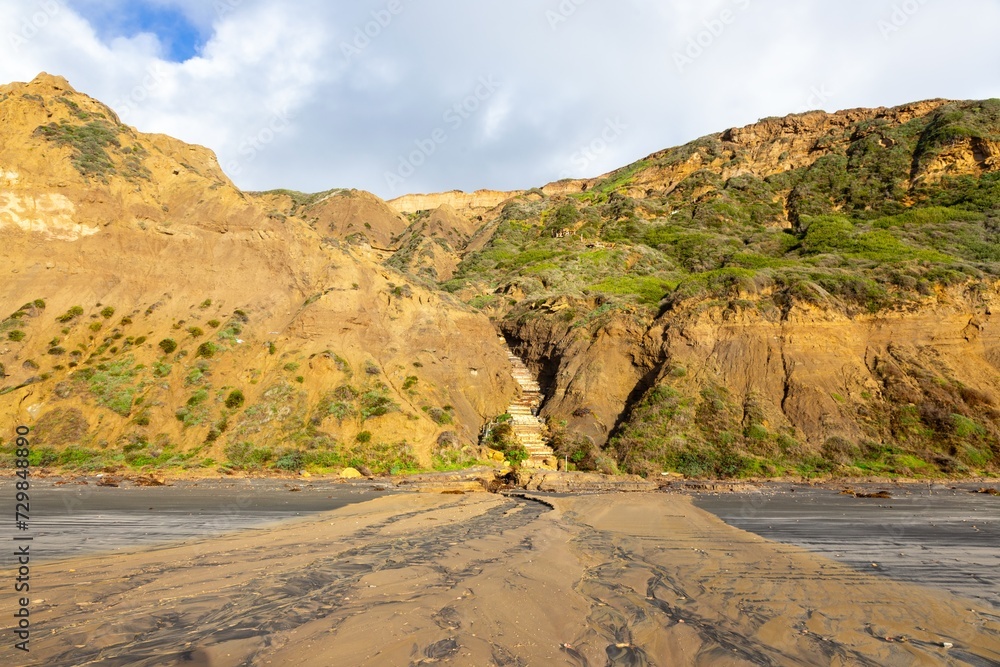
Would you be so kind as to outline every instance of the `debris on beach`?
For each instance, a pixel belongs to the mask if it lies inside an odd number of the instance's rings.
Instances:
[[[144,487],[157,487],[167,485],[164,479],[155,477],[152,475],[137,475],[135,476],[129,476],[125,478],[137,486]]]
[[[118,488],[123,478],[110,475],[104,475],[103,473],[96,476],[98,477],[97,486],[104,487],[111,487]]]
[[[868,498],[891,499],[892,497],[891,492],[884,490],[880,490],[876,492],[867,492],[859,491],[849,488],[845,488],[841,493],[841,495],[848,495],[857,498]]]

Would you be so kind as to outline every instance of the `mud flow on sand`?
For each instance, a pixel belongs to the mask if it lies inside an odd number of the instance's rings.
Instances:
[[[617,666],[664,665],[1000,665],[1000,621],[995,610],[966,599],[863,572],[792,545],[771,542],[725,524],[683,496],[651,493],[548,498],[553,508],[531,500],[485,494],[393,494],[273,526],[107,558],[87,556],[43,564],[34,571],[40,587],[32,618],[40,632],[28,665],[279,665],[410,666],[431,664]]]

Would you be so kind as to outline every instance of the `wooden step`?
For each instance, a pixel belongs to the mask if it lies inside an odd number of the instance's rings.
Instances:
[[[501,342],[505,349],[512,369],[512,375],[520,389],[519,395],[512,400],[507,411],[511,418],[511,427],[517,439],[529,454],[528,467],[540,467],[551,466],[554,454],[546,438],[546,427],[544,421],[537,416],[537,411],[543,400],[540,384],[523,361],[509,347],[504,339],[500,337]]]

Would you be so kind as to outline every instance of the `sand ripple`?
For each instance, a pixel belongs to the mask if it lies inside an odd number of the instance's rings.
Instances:
[[[418,494],[384,497],[278,527],[169,548],[107,558],[81,558],[40,566],[34,575],[43,585],[31,619],[47,633],[36,633],[31,658],[43,665],[197,665],[414,666],[418,665],[628,667],[688,665],[1000,665],[1000,619],[989,610],[950,595],[876,577],[788,545],[776,544],[729,526],[680,497],[654,493],[553,499],[554,510],[531,500],[479,494],[465,496]]]

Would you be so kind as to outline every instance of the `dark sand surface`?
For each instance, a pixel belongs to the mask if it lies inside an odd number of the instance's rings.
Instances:
[[[384,492],[385,484],[290,481],[275,479],[208,480],[171,482],[169,486],[143,487],[124,482],[118,487],[97,486],[96,481],[61,483],[51,479],[33,481],[30,495],[32,552],[36,562],[102,552],[134,551],[138,548],[167,544],[239,530],[263,528],[275,523],[372,499]],[[13,499],[14,479],[0,480],[0,499]],[[10,559],[0,559],[0,568],[11,567]]]
[[[890,492],[891,498],[862,498],[841,494],[838,490],[776,484],[748,493],[726,494],[700,494],[693,497],[696,506],[714,513],[729,524],[776,541],[797,545],[854,567],[904,581],[935,587],[1000,609],[1000,497],[974,493],[981,485],[853,485],[861,493]]]
[[[32,653],[27,657],[0,645],[0,664],[145,666],[164,665],[294,665],[347,667],[417,665],[624,667],[683,665],[1000,665],[1000,614],[978,602],[861,571],[793,545],[773,542],[727,525],[683,496],[654,493],[552,498],[553,510],[535,501],[487,494],[424,494],[391,494],[273,526],[127,554],[86,556],[38,565],[32,571]],[[0,613],[9,618],[11,603],[6,595]]]

